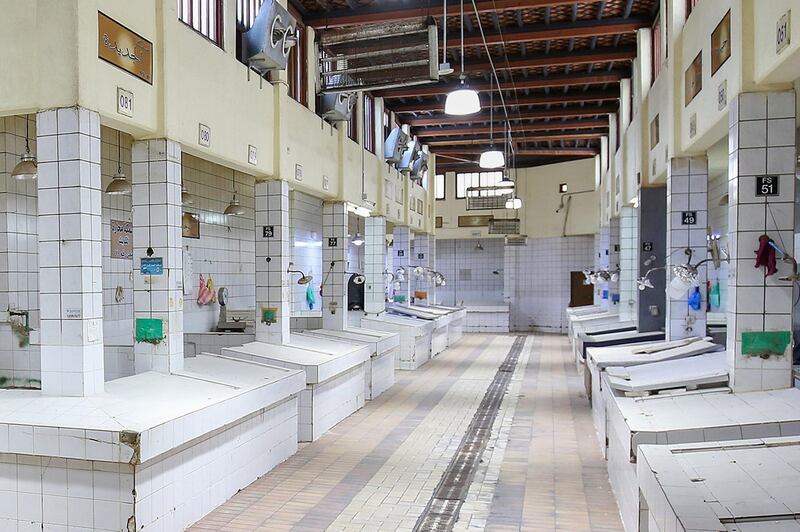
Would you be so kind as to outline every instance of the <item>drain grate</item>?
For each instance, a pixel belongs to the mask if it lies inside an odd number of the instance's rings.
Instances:
[[[525,340],[525,336],[517,336],[505,359],[498,369],[481,402],[467,430],[425,509],[415,524],[414,531],[449,531],[453,528],[491,433],[491,430],[521,353]]]

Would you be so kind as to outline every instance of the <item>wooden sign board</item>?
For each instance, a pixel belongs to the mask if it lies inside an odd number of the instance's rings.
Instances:
[[[153,47],[151,42],[102,13],[98,11],[98,57],[103,60],[120,68],[152,85],[153,77]]]
[[[730,9],[713,31],[711,37],[711,75],[713,76],[719,69],[731,56],[731,14]]]
[[[133,256],[133,229],[131,221],[126,221],[110,220],[110,234],[111,258],[120,259],[131,259]]]

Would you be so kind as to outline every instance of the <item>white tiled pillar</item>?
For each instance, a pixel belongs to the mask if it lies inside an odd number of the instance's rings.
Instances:
[[[609,235],[608,258],[606,268],[609,272],[613,273],[618,270],[620,263],[620,218],[615,218],[610,220]],[[605,289],[607,291],[609,308],[619,311],[619,279],[607,281]]]
[[[619,260],[620,267],[619,282],[620,304],[620,321],[636,321],[638,317],[637,303],[638,299],[638,291],[636,283],[638,271],[638,224],[637,209],[631,206],[621,207],[620,228],[620,245]]]
[[[344,202],[324,202],[323,207],[323,226],[322,257],[324,285],[322,299],[323,328],[333,330],[344,330],[347,326],[347,284],[348,212]]]
[[[411,261],[413,265],[425,268],[431,268],[430,263],[432,260],[432,256],[430,248],[431,241],[433,240],[432,236],[425,234],[417,234],[414,239],[414,247]],[[428,306],[431,304],[432,290],[433,283],[429,281],[430,277],[426,272],[421,276],[413,276],[413,292],[421,291],[427,294],[426,299],[422,299],[416,300],[416,303],[423,306]]]
[[[436,255],[436,239],[434,235],[428,235],[428,267],[437,272]],[[437,296],[437,285],[431,280],[428,287],[428,305],[435,305],[438,303]]]
[[[101,183],[100,122],[98,113],[81,108],[73,107],[40,112],[37,117],[38,173],[38,230],[41,324],[41,360],[42,392],[47,395],[86,396],[104,392],[102,305]]]
[[[289,195],[287,182],[280,180],[269,181],[256,183],[255,190],[256,260],[256,341],[278,344],[288,343],[290,338],[291,283],[296,282],[295,273],[290,276],[287,272],[291,258],[289,222]],[[264,316],[265,309],[274,314],[275,323],[265,322]]]
[[[369,315],[376,315],[385,311],[385,294],[387,278],[384,274],[386,267],[386,221],[384,216],[374,216],[365,219],[365,284],[365,313]]]
[[[410,305],[411,285],[413,274],[410,268],[410,238],[411,232],[409,226],[395,226],[393,234],[393,260],[395,273],[398,268],[404,268],[406,272],[405,280],[395,284],[395,299],[399,296],[403,299],[403,304]]]
[[[755,251],[759,246],[759,236],[767,234],[790,255],[795,254],[793,245],[796,155],[795,92],[771,93],[743,93],[730,102],[729,160],[729,238],[731,255],[727,325],[728,357],[731,384],[735,392],[789,388],[792,381],[792,349],[790,344],[783,355],[771,355],[766,358],[743,353],[742,334],[792,330],[792,283],[778,278],[792,273],[791,265],[781,261],[781,254],[776,252],[778,273],[765,278],[765,268],[755,268]],[[759,179],[769,175],[778,186],[773,190],[777,195],[756,196]]]
[[[132,203],[134,234],[133,266],[134,270],[134,327],[136,332],[138,320],[161,319],[164,339],[158,344],[141,341],[134,341],[135,373],[150,371],[169,373],[183,369],[184,362],[183,321],[182,207],[181,200],[181,145],[165,138],[134,142],[132,149]],[[143,274],[141,268],[143,260],[154,261],[160,258],[163,265],[163,274]]]
[[[595,271],[607,270],[609,265],[610,226],[601,226],[595,241],[596,247],[596,254],[594,268]],[[604,290],[607,290],[607,285],[604,283],[598,283],[594,288],[594,303],[607,311],[609,307],[609,301],[607,297],[604,297]]]
[[[708,161],[704,156],[691,158],[674,158],[669,162],[667,180],[667,270],[666,280],[669,291],[669,284],[673,278],[672,266],[686,263],[689,259],[683,250],[689,248],[694,252],[691,260],[694,265],[708,257],[707,233],[708,219],[708,203],[707,199],[708,179]],[[698,281],[703,301],[699,310],[690,309],[688,300],[693,287],[677,298],[673,298],[668,291],[666,306],[666,333],[668,341],[694,336],[704,336],[706,329],[706,312],[707,296],[706,291],[707,265],[698,267]],[[693,219],[694,223],[686,223]]]

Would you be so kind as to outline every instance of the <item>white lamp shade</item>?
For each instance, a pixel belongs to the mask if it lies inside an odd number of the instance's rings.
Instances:
[[[479,164],[481,168],[492,169],[503,167],[505,164],[504,153],[498,150],[492,149],[486,151],[481,154]]]
[[[460,88],[449,93],[446,98],[445,107],[445,113],[449,115],[468,115],[476,113],[480,111],[480,103],[478,93],[474,90],[467,88]]]
[[[520,209],[522,206],[522,200],[519,198],[511,198],[506,201],[505,208],[508,209]]]
[[[691,284],[677,276],[675,276],[670,283],[667,290],[669,295],[673,299],[678,299],[682,298],[686,296]]]
[[[353,245],[358,246],[360,246],[364,244],[364,239],[358,231],[355,236],[352,241],[351,241]]]

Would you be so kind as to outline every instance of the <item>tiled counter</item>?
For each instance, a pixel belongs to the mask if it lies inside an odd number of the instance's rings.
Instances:
[[[474,333],[505,333],[509,332],[509,315],[510,313],[508,305],[467,305],[464,326],[464,331]]]

